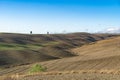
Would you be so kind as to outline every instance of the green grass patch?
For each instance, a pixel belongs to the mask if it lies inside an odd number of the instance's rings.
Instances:
[[[12,44],[4,43],[0,43],[0,50],[20,50],[25,48],[21,45],[17,44]]]
[[[9,44],[5,43],[0,43],[0,51],[5,50],[18,50],[31,49],[39,49],[43,46],[40,46],[32,44],[25,44],[27,45],[21,44],[13,44],[15,43],[11,44],[13,43]]]
[[[38,64],[33,65],[30,69],[29,72],[29,73],[40,72],[44,72],[48,69],[47,68],[42,66]]]
[[[0,51],[7,50],[27,50],[25,49],[32,50],[39,50],[40,48],[50,46],[59,44],[59,42],[48,42],[46,43],[31,44],[22,44],[8,43],[0,43]]]

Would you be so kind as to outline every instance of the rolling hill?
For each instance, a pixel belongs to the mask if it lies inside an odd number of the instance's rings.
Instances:
[[[62,59],[58,60],[43,62],[39,64],[41,64],[47,67],[48,67],[48,71],[63,71],[68,70],[66,71],[73,70],[119,70],[120,68],[120,62],[119,64],[120,58],[120,37],[115,37],[117,38],[113,38],[105,40],[99,41],[84,45],[81,47],[79,47],[71,49],[71,53],[72,51],[75,55],[79,55],[78,56],[67,58]]]
[[[27,34],[19,34],[5,33],[1,33],[0,36],[0,67],[3,68],[11,67],[19,65],[30,64],[30,63],[46,61],[50,60],[59,59],[67,57],[77,56],[68,50],[68,49],[83,45],[88,43],[93,42],[104,39],[114,36],[116,35],[104,34],[98,34],[80,33],[62,34],[48,34],[50,35],[44,34],[31,34],[33,35]]]
[[[0,65],[1,69],[0,74],[2,77],[2,75],[7,76],[6,80],[9,78],[8,75],[17,74],[21,75],[22,77],[17,79],[25,78],[25,80],[29,80],[33,78],[38,79],[42,77],[38,76],[43,74],[41,73],[36,74],[30,76],[28,73],[31,66],[35,64],[39,64],[46,67],[48,71],[44,73],[46,74],[42,76],[43,80],[46,78],[46,80],[50,74],[57,78],[56,79],[56,80],[60,78],[60,76],[55,76],[59,74],[61,74],[65,75],[62,77],[75,76],[70,79],[77,77],[76,78],[80,79],[78,75],[84,76],[84,75],[80,73],[87,73],[92,72],[93,74],[86,74],[87,76],[91,75],[91,77],[95,73],[97,75],[105,77],[104,76],[99,74],[99,73],[103,72],[104,73],[119,73],[120,69],[120,63],[119,65],[120,57],[120,39],[119,35],[103,34],[98,34],[80,33],[74,33],[70,34],[54,34],[46,35],[41,34],[37,35],[13,34],[0,34],[0,41],[1,39],[0,46]],[[50,79],[54,79],[52,78],[54,77],[50,76]],[[47,78],[44,76],[48,75]],[[108,76],[112,77],[109,75],[108,75]]]

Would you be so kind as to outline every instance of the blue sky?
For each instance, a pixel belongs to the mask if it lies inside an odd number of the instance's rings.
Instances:
[[[82,32],[86,31],[91,32],[96,32],[104,30],[108,28],[119,28],[120,26],[120,0],[0,0],[0,32],[1,32],[28,33],[32,30],[34,34],[35,33],[45,33],[48,31],[52,33],[57,33],[66,31],[67,32]]]

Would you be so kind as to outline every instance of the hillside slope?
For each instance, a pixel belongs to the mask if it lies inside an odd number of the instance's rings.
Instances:
[[[40,64],[46,67],[47,67],[47,71],[49,72],[54,71],[63,71],[80,70],[87,70],[85,71],[90,70],[116,70],[120,69],[120,63],[119,65],[120,57],[120,37],[116,37],[109,39],[95,42],[84,45],[82,47],[72,48],[68,48],[70,49],[69,51],[75,55],[78,55],[76,56],[75,56],[67,58],[60,59],[48,61],[43,62],[39,62],[36,64]],[[21,73],[28,72],[30,67],[32,66],[32,64],[30,65],[19,66],[14,68],[10,68],[3,70],[0,71],[0,75],[8,74]]]
[[[48,34],[50,35],[44,34],[31,34],[33,35],[25,34],[17,34],[5,33],[1,33],[0,36],[0,67],[7,67],[19,65],[28,64],[36,62],[46,61],[50,60],[63,58],[68,57],[77,56],[68,50],[68,49],[83,45],[88,43],[93,42],[104,39],[114,36],[116,35],[104,34],[96,34],[82,33],[64,34]]]
[[[75,48],[71,50],[71,51],[77,55],[78,55],[78,56],[70,58],[60,59],[62,60],[57,60],[41,63],[42,64],[45,66],[49,67],[48,69],[49,71],[56,70],[54,71],[69,70],[92,70],[90,69],[97,70],[103,69],[112,70],[110,69],[119,70],[120,68],[120,62],[119,64],[120,58],[120,37],[116,37],[116,38],[104,40],[103,41],[99,41],[97,42],[88,44],[81,47]]]
[[[78,56],[70,58],[63,59],[59,60],[52,61],[41,63],[42,64],[48,67],[49,67],[50,72],[52,70],[89,70],[94,69],[92,70],[109,69],[107,70],[112,69],[116,69],[114,70],[120,69],[120,62],[119,64],[120,58],[120,37],[115,38],[106,40],[100,41],[93,43],[88,44],[81,47],[75,48],[70,51],[74,52],[77,56],[78,54]],[[60,66],[62,67],[59,67]]]

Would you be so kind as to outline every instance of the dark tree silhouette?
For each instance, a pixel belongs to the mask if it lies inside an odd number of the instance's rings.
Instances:
[[[30,31],[30,34],[32,34],[32,31]]]
[[[46,33],[49,34],[49,32]]]

